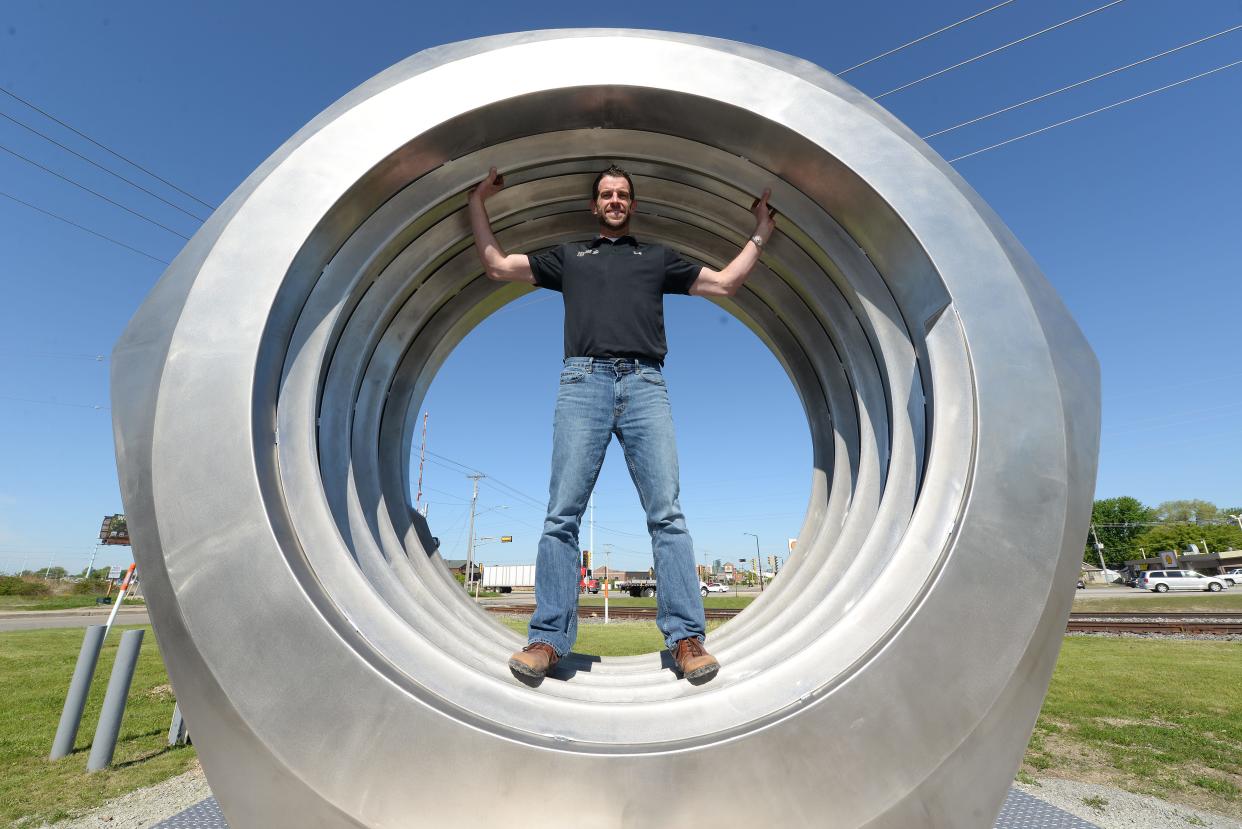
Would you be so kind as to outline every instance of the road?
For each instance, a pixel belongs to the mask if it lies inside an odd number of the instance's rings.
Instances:
[[[1117,599],[1132,600],[1140,603],[1149,599],[1176,599],[1183,596],[1201,598],[1206,595],[1221,595],[1242,593],[1242,584],[1218,593],[1210,594],[1205,591],[1172,591],[1165,593],[1159,593],[1120,586],[1114,587],[1090,588],[1076,591],[1076,601],[1079,606],[1087,604],[1096,599]]]
[[[0,632],[38,629],[84,627],[99,624],[106,624],[111,608],[51,611],[25,611],[0,613]],[[145,625],[150,623],[146,609],[138,607],[119,609],[114,625]]]

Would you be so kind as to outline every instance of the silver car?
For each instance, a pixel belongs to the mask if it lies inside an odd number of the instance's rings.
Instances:
[[[1192,570],[1163,570],[1143,573],[1139,577],[1136,587],[1161,593],[1173,590],[1186,590],[1218,592],[1227,588],[1230,583],[1218,577],[1209,577]]]

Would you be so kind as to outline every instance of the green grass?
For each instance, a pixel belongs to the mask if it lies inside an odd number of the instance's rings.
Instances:
[[[735,597],[730,595],[714,594],[703,599],[704,607],[710,609],[740,609],[745,607],[754,600],[755,596],[741,596]],[[656,598],[636,598],[627,596],[613,596],[609,598],[609,607],[656,607]],[[579,598],[579,605],[589,607],[603,607],[604,599],[602,595],[584,596]]]
[[[1221,612],[1242,611],[1242,587],[1235,587],[1227,591],[1216,593],[1166,594],[1154,595],[1150,598],[1128,598],[1116,597],[1084,598],[1076,597],[1073,608],[1076,612],[1104,611],[1145,612]]]
[[[664,649],[663,637],[654,622],[638,621],[629,621],[606,624],[581,624],[578,628],[578,638],[573,650],[583,654],[602,656],[624,656],[648,653]],[[529,624],[522,619],[507,617],[500,621],[510,628],[525,637]],[[721,625],[722,620],[710,620],[707,625],[709,633]]]
[[[1123,639],[1096,637],[1067,637],[1024,761],[1024,770],[1112,785],[1237,817],[1242,816],[1242,646],[1235,642]]]
[[[16,827],[36,826],[44,821],[53,822],[90,809],[127,792],[165,780],[188,769],[196,757],[193,747],[168,748],[166,738],[174,701],[154,636],[147,627],[112,766],[104,771],[87,774],[86,761],[122,629],[111,630],[102,652],[73,754],[54,763],[47,759],[84,632],[78,628],[0,633],[0,698],[5,704],[0,721],[0,825]]]
[[[0,611],[33,611],[90,608],[96,607],[94,595],[79,595],[67,594],[54,596],[0,596]],[[127,599],[122,603],[126,606],[145,606],[142,599]],[[103,610],[111,609],[111,605],[98,605]]]

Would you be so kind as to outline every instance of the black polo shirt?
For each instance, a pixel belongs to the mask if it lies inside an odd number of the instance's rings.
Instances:
[[[664,246],[640,243],[628,235],[613,241],[601,236],[590,242],[565,244],[529,257],[536,285],[563,293],[565,312],[564,339],[566,357],[645,358],[662,363],[667,353],[663,311],[663,294],[687,294],[701,269]]]

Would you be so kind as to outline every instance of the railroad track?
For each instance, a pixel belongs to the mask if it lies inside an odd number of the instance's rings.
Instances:
[[[1216,612],[1210,613],[1180,612],[1072,612],[1067,627],[1068,632],[1141,633],[1175,634],[1242,635],[1242,612]]]
[[[1109,633],[1205,634],[1212,635],[1242,635],[1242,612],[1199,613],[1188,612],[1076,612],[1070,615],[1066,632]],[[610,606],[609,618],[619,620],[655,620],[656,608]],[[485,605],[488,611],[496,613],[528,614],[533,611],[533,604],[515,604],[511,605]],[[731,619],[739,613],[739,609],[707,608],[705,614],[707,619]],[[603,618],[603,606],[578,606],[579,618]]]

